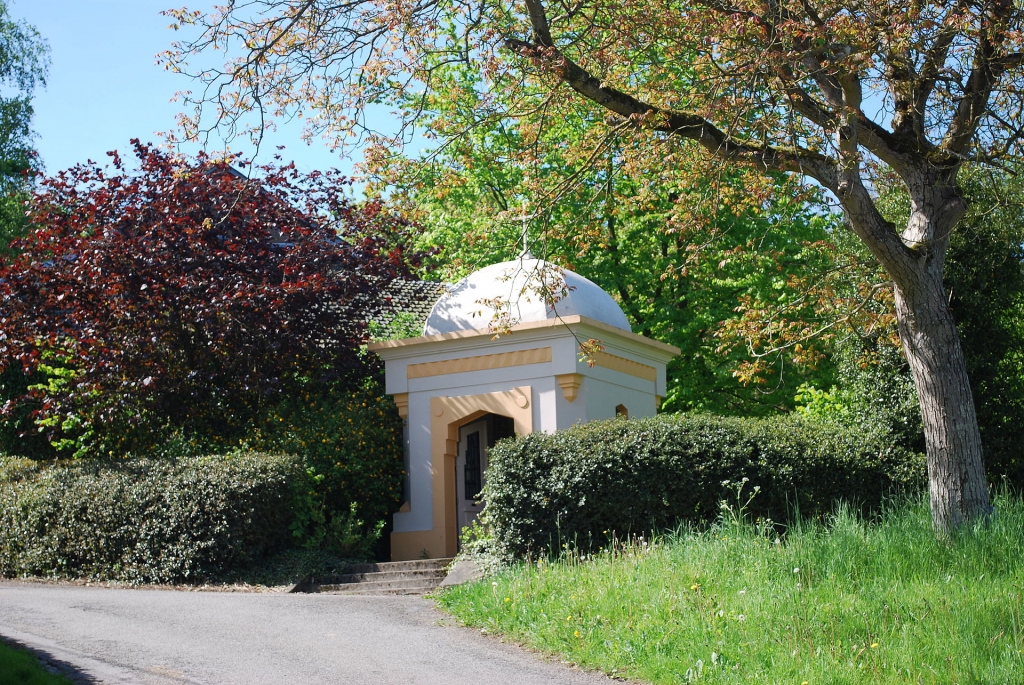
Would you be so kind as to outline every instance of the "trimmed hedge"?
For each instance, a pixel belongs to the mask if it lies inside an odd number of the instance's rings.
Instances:
[[[634,535],[675,526],[681,522],[708,522],[719,516],[721,501],[736,501],[735,485],[747,477],[743,499],[757,486],[761,487],[745,513],[785,523],[797,510],[800,516],[817,516],[829,513],[840,499],[868,511],[878,508],[887,494],[921,489],[926,482],[924,456],[873,444],[855,432],[791,417],[756,419],[680,414],[630,420],[620,419],[586,424],[553,434],[537,433],[497,443],[489,453],[488,477],[485,492],[487,517],[498,553],[502,557],[542,556],[564,545],[585,549],[606,544],[611,536]]]
[[[160,460],[87,461],[47,466],[25,460],[0,458],[0,576],[28,575],[151,583],[194,582],[222,578],[292,544],[292,526],[296,503],[308,489],[308,476],[293,457],[252,453],[234,455]]]

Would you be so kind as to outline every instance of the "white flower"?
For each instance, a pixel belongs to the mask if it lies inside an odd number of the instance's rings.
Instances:
[[[793,570],[794,574],[798,574],[800,571],[800,569],[798,568],[794,568]]]

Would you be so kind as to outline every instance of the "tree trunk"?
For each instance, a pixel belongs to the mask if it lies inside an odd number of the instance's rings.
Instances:
[[[934,526],[940,533],[947,533],[969,522],[985,518],[991,510],[983,463],[981,438],[962,348],[943,285],[943,268],[949,233],[963,213],[963,200],[955,192],[943,198],[917,198],[905,239],[928,241],[917,260],[894,273],[896,311],[902,345],[910,366],[918,394],[925,436],[931,508]]]

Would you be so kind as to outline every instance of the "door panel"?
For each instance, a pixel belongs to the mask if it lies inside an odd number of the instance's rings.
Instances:
[[[458,456],[456,460],[456,484],[458,528],[461,534],[462,529],[472,523],[483,509],[483,503],[479,498],[484,484],[487,465],[488,427],[488,421],[480,420],[460,428],[460,435]]]

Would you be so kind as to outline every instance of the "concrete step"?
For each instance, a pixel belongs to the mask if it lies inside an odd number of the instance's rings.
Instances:
[[[440,578],[435,582],[426,582],[422,579],[375,579],[354,583],[345,583],[320,585],[318,590],[322,593],[358,590],[364,592],[370,592],[380,590],[406,590],[427,587],[433,588],[440,584]]]
[[[439,583],[448,573],[443,569],[423,569],[421,570],[406,570],[375,572],[351,573],[337,576],[328,580],[321,580],[320,584],[332,584],[359,583],[368,581],[417,579],[429,583],[436,579]]]
[[[437,588],[447,575],[447,568],[453,562],[450,558],[358,564],[346,569],[347,573],[336,576],[313,579],[296,585],[292,592],[343,594],[425,594]]]
[[[334,590],[323,594],[354,596],[385,596],[408,595],[424,595],[434,591],[437,586],[431,585],[416,586],[407,588],[393,588],[389,589],[373,588],[368,589],[361,587],[361,584],[351,584],[345,589]]]
[[[351,574],[379,572],[423,570],[434,570],[446,568],[453,560],[452,558],[440,558],[438,559],[426,559],[392,562],[384,562],[360,564],[356,564],[348,567],[347,572]]]

